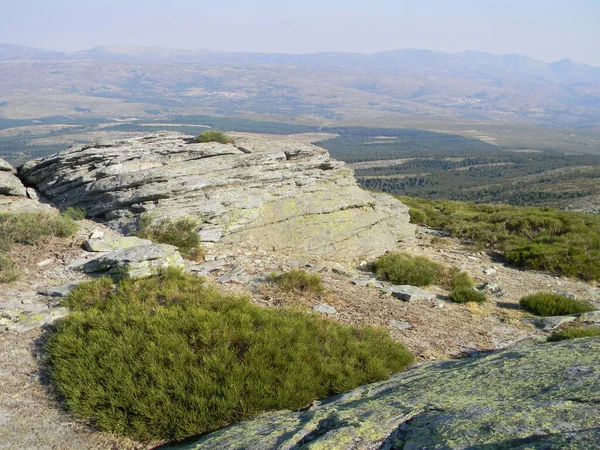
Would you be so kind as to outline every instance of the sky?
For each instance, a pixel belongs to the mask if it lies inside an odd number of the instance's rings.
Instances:
[[[548,62],[566,58],[600,67],[600,0],[374,0],[306,0],[291,2],[276,0],[161,0],[0,0],[0,42],[27,45],[53,50],[76,51],[103,45],[133,45],[172,48],[265,52],[302,53],[333,51],[370,53],[407,48],[427,49],[448,52],[472,50],[501,54],[518,53]]]

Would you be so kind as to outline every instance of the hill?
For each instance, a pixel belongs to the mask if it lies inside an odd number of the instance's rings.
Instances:
[[[371,54],[327,53],[307,54],[228,53],[205,50],[177,50],[146,47],[125,47],[107,46],[71,53],[49,51],[0,43],[0,114],[6,117],[27,118],[62,114],[66,115],[103,117],[203,113],[238,114],[242,113],[275,117],[302,117],[310,121],[397,120],[416,115],[458,119],[571,127],[597,127],[600,120],[600,69],[566,60],[548,64],[522,55],[496,55],[469,51],[451,54],[422,50],[401,50]]]

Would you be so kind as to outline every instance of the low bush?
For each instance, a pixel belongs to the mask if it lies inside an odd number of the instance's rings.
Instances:
[[[313,314],[304,314],[294,310],[262,308],[251,304],[247,299],[219,293],[200,278],[174,270],[165,270],[156,276],[144,279],[123,280],[113,289],[108,280],[96,280],[79,286],[66,302],[75,309],[48,337],[46,346],[52,382],[72,412],[79,417],[91,420],[102,429],[145,439],[178,439],[211,431],[254,416],[264,411],[304,408],[316,399],[347,391],[360,385],[384,379],[410,365],[414,358],[403,346],[392,341],[384,330],[346,326]]]
[[[139,227],[136,236],[141,238],[148,239],[154,242],[169,244],[177,247],[181,254],[191,260],[202,260],[205,255],[205,250],[201,247],[199,235],[196,231],[198,224],[196,220],[190,218],[166,219],[154,221],[150,215],[141,215]]]
[[[284,291],[308,293],[320,293],[324,291],[324,287],[322,283],[321,278],[318,274],[311,274],[303,270],[294,270],[278,274],[271,274],[268,279],[273,284]]]
[[[555,332],[547,338],[547,342],[555,342],[563,340],[578,338],[600,336],[600,327],[588,326],[572,326]]]
[[[62,215],[75,221],[79,221],[85,219],[86,215],[87,214],[85,209],[80,207],[68,207],[67,209],[62,212]]]
[[[370,268],[379,278],[397,284],[404,285],[425,286],[435,283],[443,274],[444,270],[443,266],[425,257],[419,256],[413,256],[406,253],[398,252],[389,252],[372,262]]]
[[[520,299],[520,306],[524,309],[538,316],[558,316],[592,311],[595,309],[584,302],[567,297],[558,294],[542,292],[526,296]]]
[[[222,132],[217,130],[209,130],[204,132],[195,138],[193,142],[201,143],[212,142],[216,142],[224,144],[231,144],[235,141],[230,137]]]
[[[19,280],[23,274],[21,272],[12,261],[0,255],[0,283],[4,284],[13,282]]]
[[[409,212],[410,222],[414,224],[420,225],[424,225],[427,219],[427,215],[421,210],[417,208],[411,207],[410,209],[409,207]]]
[[[486,297],[484,293],[475,290],[471,287],[462,286],[455,288],[450,292],[449,297],[453,302],[460,303],[465,303],[470,302],[481,303],[486,301]]]

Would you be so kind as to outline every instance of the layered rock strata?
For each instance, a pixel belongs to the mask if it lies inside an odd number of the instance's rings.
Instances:
[[[171,132],[161,132],[134,139],[94,145],[76,145],[55,155],[26,163],[19,171],[19,175],[27,184],[35,186],[58,207],[84,207],[89,217],[106,220],[111,227],[123,229],[133,225],[141,213],[149,213],[156,219],[192,216],[200,221],[198,231],[203,242],[225,244],[278,251],[282,253],[337,258],[371,257],[396,247],[398,240],[409,239],[414,233],[405,206],[390,196],[367,192],[357,185],[350,170],[344,163],[331,159],[327,151],[314,145],[292,142],[246,141],[239,145],[212,143],[193,143],[189,136]]]

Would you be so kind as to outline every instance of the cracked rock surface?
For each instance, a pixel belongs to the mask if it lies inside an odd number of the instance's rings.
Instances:
[[[89,217],[106,220],[115,230],[131,227],[141,213],[150,212],[156,219],[192,216],[201,222],[198,231],[205,244],[219,243],[293,254],[337,258],[365,258],[379,255],[396,246],[399,240],[409,240],[414,234],[414,227],[409,224],[408,208],[390,195],[369,193],[357,185],[349,168],[342,162],[331,159],[327,151],[317,146],[298,142],[244,141],[237,145],[213,143],[192,143],[189,136],[172,132],[161,132],[142,137],[112,143],[76,145],[55,155],[29,162],[20,168],[19,175],[27,184],[33,186],[58,207],[84,207]]]
[[[386,381],[364,386],[342,395],[317,402],[307,410],[299,412],[280,412],[265,414],[252,420],[225,428],[192,442],[172,447],[180,450],[203,449],[240,449],[253,450],[310,448],[315,449],[404,449],[506,449],[561,448],[596,449],[600,440],[600,366],[597,361],[600,350],[600,338],[584,338],[549,344],[522,343],[483,357],[421,364]]]

